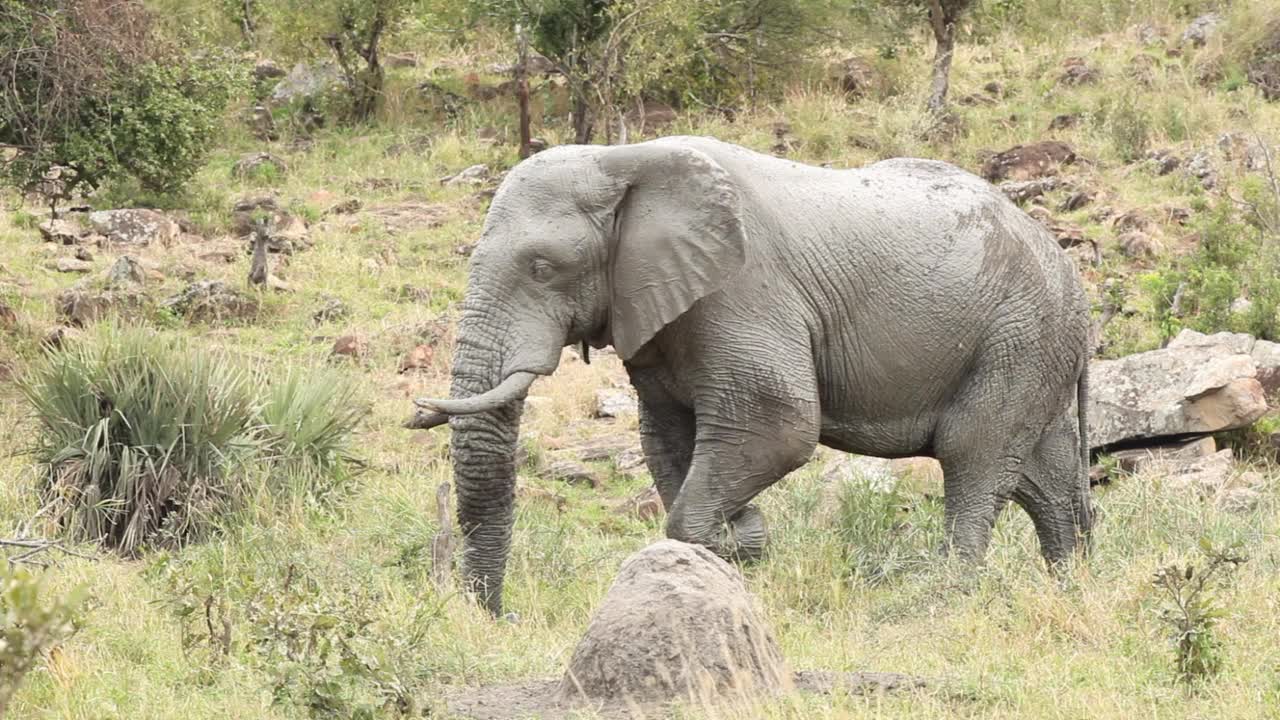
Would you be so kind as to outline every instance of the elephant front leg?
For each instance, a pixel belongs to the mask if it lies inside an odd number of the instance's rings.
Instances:
[[[641,442],[647,465],[666,510],[670,511],[682,487],[692,461],[696,428],[693,412],[676,403],[656,382],[636,381],[633,374],[633,381],[639,397],[639,426]]]
[[[817,442],[818,430],[817,404],[797,400],[784,406],[777,403],[749,403],[756,408],[767,407],[779,412],[769,414],[759,410],[757,414],[699,415],[697,436],[691,465],[683,486],[670,510],[666,527],[667,537],[704,546],[726,559],[755,560],[763,556],[767,542],[767,531],[763,514],[751,502],[756,495],[808,460]]]

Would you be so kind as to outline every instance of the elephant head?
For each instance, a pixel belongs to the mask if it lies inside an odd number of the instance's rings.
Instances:
[[[704,152],[668,139],[617,147],[563,146],[542,152],[514,167],[495,194],[473,257],[456,337],[450,399],[419,401],[437,412],[438,423],[449,421],[460,527],[464,534],[464,573],[468,587],[493,614],[500,614],[502,588],[513,522],[514,454],[523,400],[533,380],[556,370],[563,347],[581,342],[600,347],[611,344],[624,360],[631,358],[664,327],[701,298],[720,289],[744,263],[745,243],[740,197],[727,172]]]

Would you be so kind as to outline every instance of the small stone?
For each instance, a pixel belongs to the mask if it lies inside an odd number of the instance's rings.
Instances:
[[[259,81],[264,81],[283,77],[287,76],[287,72],[272,60],[266,58],[262,58],[257,60],[254,66],[253,71],[254,78]]]
[[[1061,114],[1054,117],[1051,121],[1048,127],[1049,131],[1070,129],[1076,127],[1080,120],[1080,116],[1076,114]]]
[[[489,177],[489,167],[480,163],[469,167],[457,174],[452,176],[448,176],[440,180],[442,185],[453,187],[463,185],[479,185],[484,183]]]
[[[1078,210],[1082,208],[1093,201],[1095,196],[1091,191],[1077,191],[1067,197],[1060,206],[1060,210],[1066,212]]]
[[[621,515],[633,516],[645,522],[661,518],[665,513],[665,508],[656,487],[651,486],[635,496],[624,500],[614,508],[614,512]]]
[[[466,257],[469,257],[475,249],[475,243],[464,243],[455,246],[454,250],[455,254]]]
[[[363,340],[355,335],[345,335],[338,338],[334,343],[331,351],[332,355],[353,358],[358,358],[364,356],[367,350],[366,346]]]
[[[420,63],[420,59],[417,53],[409,51],[405,52],[391,53],[384,57],[385,65],[389,68],[410,68],[417,67]]]
[[[1253,302],[1247,298],[1243,297],[1236,297],[1231,303],[1229,307],[1231,313],[1241,315],[1246,314],[1253,308]]]
[[[64,219],[52,219],[41,222],[37,227],[38,231],[46,242],[52,242],[64,245],[74,245],[82,239],[86,232],[78,223]]]
[[[63,273],[89,273],[92,269],[92,264],[72,257],[59,257],[53,265],[53,269]]]
[[[1099,80],[1100,74],[1096,69],[1088,65],[1083,57],[1070,57],[1063,61],[1064,73],[1058,78],[1060,83],[1071,86],[1075,86],[1094,83]]]
[[[117,288],[122,288],[134,285],[143,285],[146,281],[146,273],[137,260],[130,256],[124,255],[118,258],[108,270],[105,276],[105,283],[108,287]]]
[[[1211,37],[1216,34],[1224,19],[1219,12],[1210,12],[1194,19],[1185,30],[1182,35],[1182,43],[1189,43],[1194,47],[1203,47]]]
[[[268,152],[253,152],[242,155],[234,165],[232,172],[233,176],[242,179],[248,178],[258,173],[264,168],[271,168],[271,171],[281,177],[288,172],[288,165],[284,160]]]
[[[92,251],[85,247],[78,247],[75,251],[75,258],[82,261],[91,262],[95,259]]]
[[[834,485],[858,481],[865,482],[872,489],[878,492],[891,492],[896,485],[891,466],[890,460],[876,457],[846,454],[842,453],[825,467],[822,473],[823,482]]]
[[[598,389],[596,393],[595,418],[615,419],[627,416],[635,416],[638,412],[638,404],[634,395],[628,391],[613,389]]]
[[[348,306],[340,299],[331,297],[326,299],[323,305],[313,313],[312,317],[315,322],[320,323],[338,320],[348,317],[350,312]]]
[[[411,370],[429,368],[431,365],[434,355],[434,350],[429,346],[424,344],[416,346],[407,353],[402,359],[399,366],[399,372],[404,373]]]
[[[563,459],[550,462],[544,470],[545,474],[552,479],[574,485],[586,485],[596,489],[600,486],[600,481],[594,471],[582,464],[572,460]]]
[[[1124,233],[1118,239],[1121,251],[1125,256],[1134,259],[1148,259],[1153,258],[1159,253],[1160,247],[1159,241],[1144,232],[1135,230]]]

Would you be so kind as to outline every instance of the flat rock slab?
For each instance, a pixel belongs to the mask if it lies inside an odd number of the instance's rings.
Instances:
[[[514,684],[456,690],[445,698],[451,716],[473,720],[555,720],[583,717],[611,718],[648,718],[669,717],[676,708],[677,701],[634,703],[596,701],[590,704],[562,702],[559,698],[560,679],[547,679]],[[921,678],[895,673],[861,672],[800,671],[792,674],[792,684],[798,692],[825,695],[840,692],[857,695],[930,688],[935,684]]]

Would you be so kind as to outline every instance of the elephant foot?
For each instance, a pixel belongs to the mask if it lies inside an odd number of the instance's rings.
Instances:
[[[748,505],[725,522],[702,529],[693,529],[680,522],[677,515],[669,515],[666,533],[669,538],[692,544],[701,545],[727,561],[750,562],[763,558],[767,542],[767,529],[763,514],[755,506]]]
[[[767,544],[767,528],[763,513],[752,505],[748,505],[726,523],[724,537],[725,541],[724,545],[726,552],[721,555],[742,562],[752,562],[760,560],[764,556]]]

